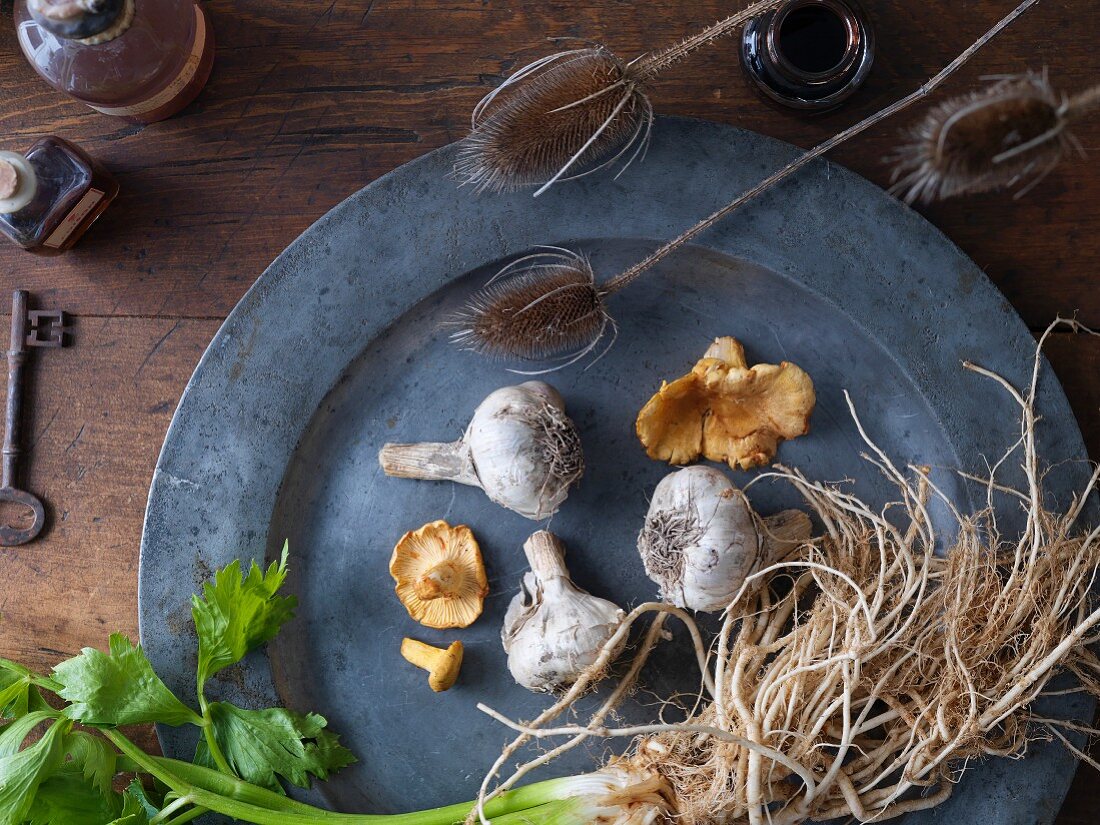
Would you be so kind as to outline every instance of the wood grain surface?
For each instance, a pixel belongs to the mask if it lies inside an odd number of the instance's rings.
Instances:
[[[0,246],[0,297],[15,286],[32,290],[40,307],[66,309],[74,319],[75,347],[39,353],[33,368],[29,487],[49,502],[54,519],[37,543],[0,552],[0,654],[43,669],[118,630],[136,635],[136,574],[143,509],[156,456],[180,393],[219,323],[272,258],[325,211],[378,175],[463,135],[472,105],[513,69],[552,50],[598,40],[626,57],[663,45],[730,12],[732,5],[710,1],[654,3],[595,0],[218,0],[206,4],[216,29],[218,54],[211,83],[195,104],[169,122],[139,128],[95,113],[49,89],[24,61],[15,43],[10,0],[0,0],[0,146],[20,150],[48,132],[76,141],[105,162],[120,178],[124,194],[74,252],[57,259],[38,258]],[[1062,312],[1100,328],[1100,166],[1100,116],[1075,131],[1086,153],[1070,160],[1022,199],[994,193],[924,209],[925,214],[985,270],[1035,331]],[[658,111],[733,123],[807,147],[916,87],[1014,5],[1016,0],[864,0],[878,36],[878,56],[868,84],[837,112],[809,119],[765,104],[747,87],[738,68],[736,40],[721,41],[661,77],[650,90]],[[982,52],[944,91],[964,91],[984,76],[1045,69],[1056,87],[1073,92],[1100,78],[1100,15],[1093,0],[1045,0]],[[1049,357],[1070,398],[1093,456],[1100,458],[1100,339],[1062,334],[1050,344]],[[919,109],[839,150],[833,158],[880,184],[889,183],[888,155]],[[1058,820],[1059,825],[1095,825],[1100,779],[1083,768]]]

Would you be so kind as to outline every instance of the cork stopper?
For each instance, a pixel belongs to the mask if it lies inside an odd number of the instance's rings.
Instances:
[[[37,191],[37,177],[34,169],[25,157],[18,153],[7,151],[0,151],[0,214],[12,214],[19,211],[31,203]]]
[[[88,45],[95,45],[117,37],[128,29],[134,14],[134,0],[27,0],[32,17],[41,27],[63,39],[77,40]]]
[[[33,13],[45,19],[55,21],[71,21],[82,17],[88,14],[94,14],[99,12],[105,4],[103,0],[29,0],[29,4]]]
[[[19,189],[20,185],[19,173],[15,166],[7,159],[0,158],[0,200],[9,200],[16,194]]]

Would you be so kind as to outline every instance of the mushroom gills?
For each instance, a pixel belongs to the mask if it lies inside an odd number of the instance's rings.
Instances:
[[[489,588],[480,549],[471,530],[463,524],[452,528],[446,521],[439,520],[407,533],[395,544],[389,568],[395,583],[395,591],[411,617],[425,626],[438,629],[467,627],[475,621],[482,612],[485,597]]]

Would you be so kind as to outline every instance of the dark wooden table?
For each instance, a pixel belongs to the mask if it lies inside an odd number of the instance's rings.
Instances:
[[[33,290],[41,306],[66,309],[74,319],[75,347],[39,358],[33,374],[29,486],[53,506],[53,524],[35,544],[0,552],[0,654],[43,669],[118,630],[136,635],[136,580],[141,523],[152,469],[173,410],[194,366],[222,320],[271,259],[312,222],[356,189],[406,161],[463,136],[473,104],[513,69],[542,54],[591,38],[627,56],[661,45],[729,13],[732,5],[717,2],[637,3],[620,0],[217,0],[208,4],[219,44],[213,79],[198,101],[172,121],[142,128],[96,114],[54,92],[23,62],[10,24],[12,0],[0,0],[0,145],[21,150],[42,134],[54,133],[80,143],[115,170],[124,190],[119,200],[73,253],[58,259],[39,259],[7,246],[0,247],[0,284]],[[924,212],[986,271],[1036,332],[1062,312],[1100,328],[1100,169],[1093,155],[1072,159],[1022,200],[996,193],[937,206]],[[664,75],[651,91],[659,112],[732,122],[806,147],[918,86],[1015,4],[1016,0],[865,0],[876,26],[880,49],[869,83],[842,110],[813,120],[771,108],[750,92],[741,75],[734,40],[723,41]],[[1093,0],[1046,0],[981,53],[945,90],[956,93],[985,76],[1047,68],[1054,85],[1072,92],[1100,78],[1100,15]],[[1100,339],[1059,333],[1048,349],[1076,411],[1093,457],[1100,457]],[[905,115],[835,153],[835,159],[882,185],[889,181],[882,159],[894,144]],[[1083,768],[1058,821],[1061,825],[1095,824],[1098,779]],[[1085,150],[1100,148],[1100,115],[1076,130]]]

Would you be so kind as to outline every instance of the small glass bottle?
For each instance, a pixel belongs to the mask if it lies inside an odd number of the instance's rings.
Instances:
[[[16,244],[29,251],[45,255],[57,255],[70,249],[104,211],[118,194],[119,186],[110,173],[78,147],[57,137],[49,136],[38,140],[25,155],[0,150],[0,231]]]
[[[214,38],[206,13],[195,0],[16,0],[15,19],[20,45],[28,61],[49,84],[98,111],[141,123],[151,123],[171,117],[193,101],[209,79],[214,57]]]
[[[874,36],[869,20],[857,0],[787,0],[746,23],[742,34],[741,57],[742,67],[761,92],[774,101],[788,107],[809,111],[826,111],[837,106],[856,91],[870,72],[874,56]]]

